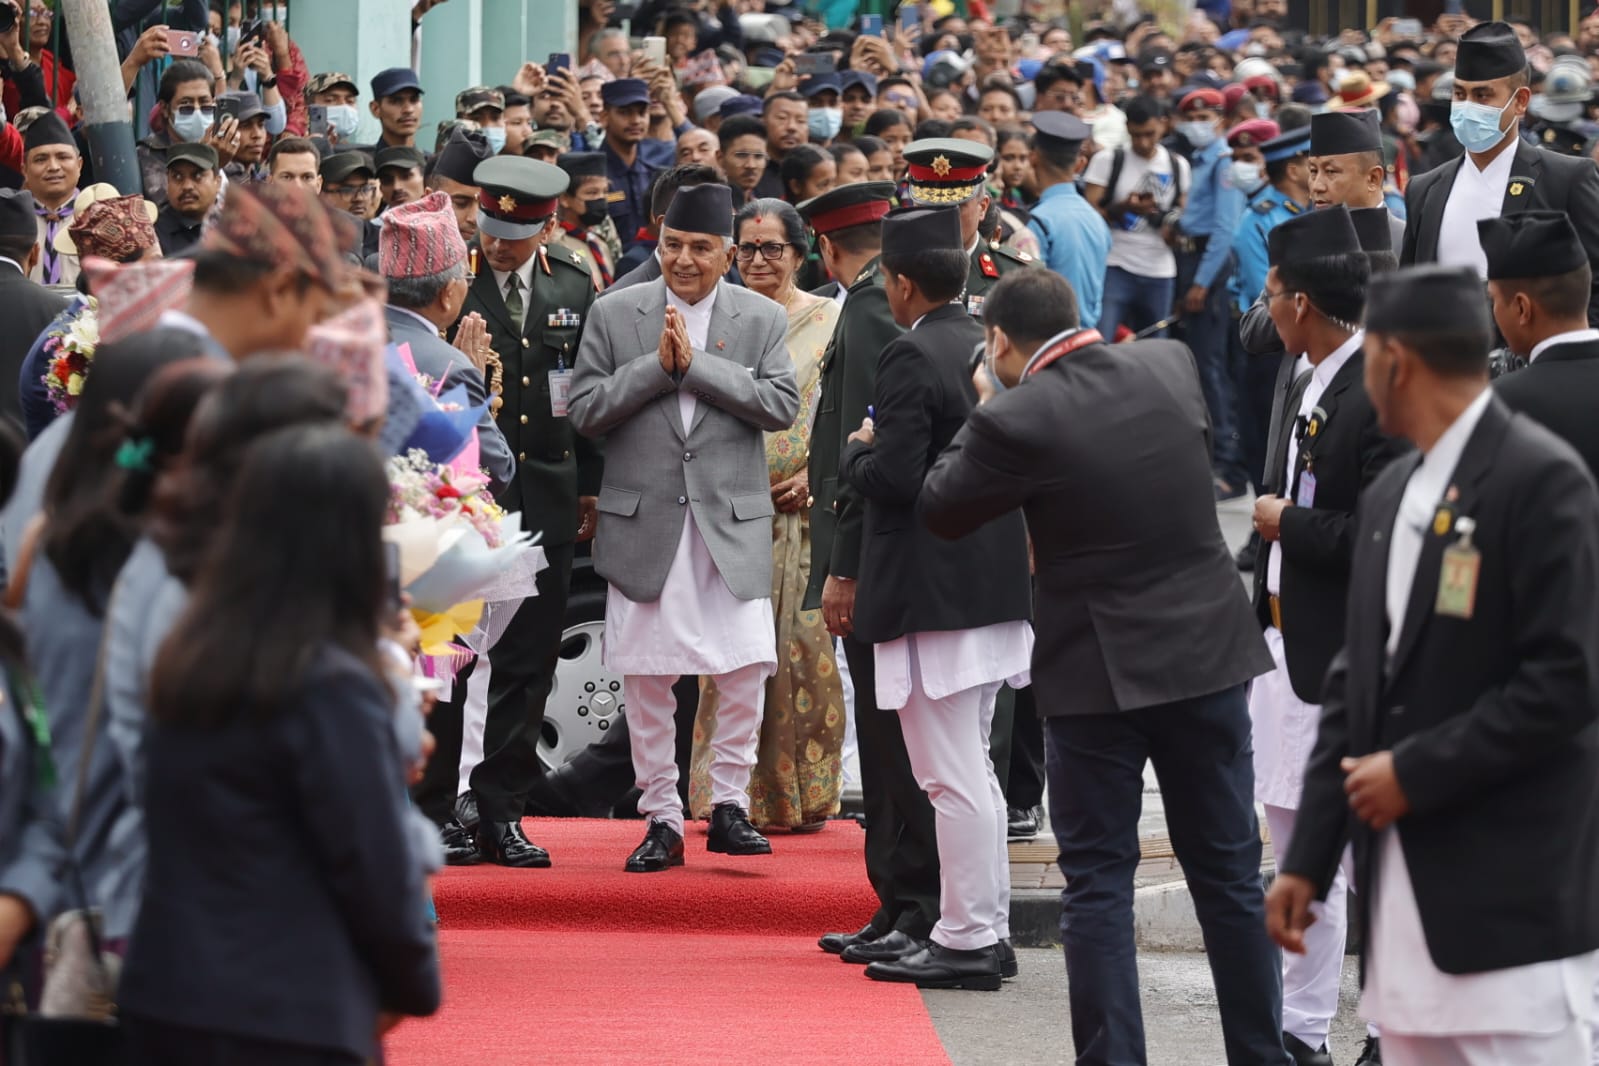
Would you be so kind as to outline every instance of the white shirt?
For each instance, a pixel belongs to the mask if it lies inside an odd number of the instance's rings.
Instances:
[[[714,286],[710,293],[697,304],[690,305],[675,294],[668,286],[666,292],[668,306],[675,308],[684,318],[691,345],[697,351],[704,352],[712,313],[718,288]],[[690,390],[681,389],[677,392],[684,432],[688,433],[697,407],[697,400]]]
[[[1106,204],[1121,202],[1132,192],[1152,192],[1156,207],[1163,213],[1176,207],[1178,185],[1191,190],[1191,169],[1185,160],[1158,145],[1154,157],[1147,160],[1128,148],[1123,151],[1123,165],[1114,189],[1106,188]],[[1130,221],[1124,218],[1110,220],[1112,243],[1106,264],[1141,277],[1174,278],[1177,274],[1174,254],[1157,227],[1141,216]],[[1106,146],[1093,156],[1084,173],[1084,183],[1104,187],[1108,185],[1113,167],[1114,146]]]
[[[1547,349],[1556,345],[1582,343],[1599,340],[1599,330],[1589,328],[1562,333],[1552,336],[1534,346],[1528,358],[1529,365],[1533,362]]]
[[[1449,1035],[1554,1033],[1591,1008],[1599,965],[1599,953],[1468,975],[1448,975],[1437,969],[1429,953],[1399,834],[1403,828],[1395,826],[1380,834],[1377,886],[1372,909],[1372,946],[1360,1012],[1385,1031],[1419,1035]],[[1405,487],[1390,540],[1386,608],[1389,631],[1387,651],[1390,658],[1398,647],[1425,535],[1453,477],[1460,458],[1489,403],[1492,391],[1485,388],[1427,452]]]
[[[1444,208],[1438,242],[1438,262],[1445,265],[1470,267],[1485,279],[1488,265],[1478,237],[1477,221],[1500,217],[1516,151],[1513,131],[1510,142],[1483,170],[1479,170],[1469,154],[1463,156]]]
[[[1303,394],[1298,414],[1301,419],[1308,420],[1331,381],[1363,344],[1364,331],[1356,331],[1347,341],[1312,369],[1312,375]],[[1286,450],[1283,495],[1293,502],[1295,493],[1294,473],[1302,446],[1297,431],[1301,423],[1296,423],[1294,433]],[[1280,541],[1273,541],[1269,551],[1266,588],[1271,595],[1280,595],[1280,583],[1282,562]]]

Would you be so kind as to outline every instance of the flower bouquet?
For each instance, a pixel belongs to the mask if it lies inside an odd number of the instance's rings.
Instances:
[[[48,368],[41,379],[56,415],[66,414],[76,407],[91,367],[99,340],[97,302],[91,297],[78,311],[58,328],[48,332],[44,347]]]

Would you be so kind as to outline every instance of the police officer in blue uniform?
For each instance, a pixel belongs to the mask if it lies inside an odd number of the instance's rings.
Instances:
[[[1262,125],[1272,127],[1274,133],[1256,147],[1262,164],[1261,183],[1250,195],[1248,207],[1235,232],[1233,247],[1237,263],[1233,280],[1234,303],[1240,315],[1248,310],[1262,290],[1268,269],[1267,235],[1278,224],[1309,209],[1308,160],[1310,130],[1307,125],[1284,133],[1277,133],[1275,124],[1260,119],[1236,127],[1229,139],[1239,138],[1239,130]],[[1234,144],[1234,179],[1238,178],[1240,154],[1248,152],[1248,148]]]

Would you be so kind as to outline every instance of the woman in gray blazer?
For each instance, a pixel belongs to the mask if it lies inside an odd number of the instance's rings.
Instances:
[[[389,485],[376,450],[343,429],[294,427],[273,433],[250,448],[222,522],[191,586],[191,601],[157,658],[151,686],[145,801],[149,864],[145,895],[123,973],[119,1006],[132,1062],[180,1066],[247,1063],[362,1063],[377,1053],[380,1035],[402,1016],[432,1014],[441,999],[436,943],[423,909],[424,881],[406,843],[406,800],[392,718],[394,702],[377,649],[381,619],[388,613],[382,531]]]

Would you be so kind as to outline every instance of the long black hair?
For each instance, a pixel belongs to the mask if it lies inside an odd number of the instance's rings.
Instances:
[[[289,426],[344,423],[347,389],[335,371],[299,356],[249,360],[207,398],[194,417],[183,456],[157,484],[150,535],[163,550],[169,572],[183,581],[190,582],[211,539],[228,492],[251,445],[265,434]]]
[[[190,603],[157,657],[152,679],[151,715],[158,723],[209,728],[240,720],[260,720],[281,713],[305,682],[308,671],[325,648],[339,649],[365,664],[381,683],[383,674],[377,647],[380,617],[385,612],[386,566],[381,532],[389,502],[389,486],[382,459],[373,445],[339,425],[282,428],[257,440],[244,460],[213,541],[193,583]]]
[[[188,331],[164,329],[143,333],[100,347],[60,453],[46,485],[44,502],[49,524],[41,547],[67,590],[97,616],[102,615],[111,588],[139,533],[135,517],[123,512],[118,503],[127,469],[116,462],[142,391],[164,366],[201,355],[201,339]]]
[[[831,157],[830,153],[813,145],[802,144],[788,151],[783,160],[779,172],[784,191],[784,199],[791,203],[796,203],[802,198],[798,187],[809,181],[813,171]]]

